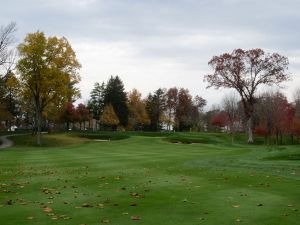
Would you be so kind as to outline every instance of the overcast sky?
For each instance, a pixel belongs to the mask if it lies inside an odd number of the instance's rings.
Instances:
[[[188,88],[192,95],[200,95],[209,101],[209,105],[219,103],[225,90],[206,89],[207,84],[203,83],[203,75],[212,72],[207,63],[212,57],[239,48],[247,49],[261,48],[268,52],[277,52],[288,57],[290,61],[289,71],[293,76],[293,81],[285,83],[285,92],[291,100],[295,88],[300,86],[300,0],[53,0],[49,1],[37,0],[1,0],[0,25],[5,25],[12,21],[17,23],[18,30],[16,35],[17,42],[21,42],[27,33],[38,31],[44,31],[47,36],[65,36],[73,47],[82,66],[80,73],[82,78],[80,85],[82,96],[82,101],[86,101],[95,82],[107,81],[110,75],[119,75],[123,81],[127,92],[135,87],[142,92],[144,96],[160,87],[170,88],[174,86]]]

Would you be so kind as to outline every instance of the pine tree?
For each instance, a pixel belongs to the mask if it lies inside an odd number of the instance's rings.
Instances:
[[[99,120],[100,117],[104,109],[104,100],[105,84],[104,82],[100,85],[97,81],[94,85],[94,87],[90,93],[90,99],[88,102],[88,108],[89,108],[93,110],[93,118],[97,120]]]
[[[150,122],[149,128],[153,131],[160,131],[162,128],[163,123],[164,115],[166,101],[165,92],[167,92],[163,89],[160,88],[153,93],[155,94],[149,94],[146,103],[146,109],[149,116]]]

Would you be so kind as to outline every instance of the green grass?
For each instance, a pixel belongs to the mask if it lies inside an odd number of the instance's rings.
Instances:
[[[0,225],[45,224],[74,225],[85,224],[89,225],[106,224],[125,225],[129,224],[166,225],[230,224],[261,225],[281,224],[297,225],[300,220],[300,145],[280,146],[244,145],[245,138],[242,134],[236,137],[236,144],[230,145],[230,137],[222,134],[182,133],[152,133],[122,132],[74,133],[44,135],[44,147],[35,146],[35,139],[30,135],[12,137],[16,144],[13,148],[0,151]],[[133,216],[139,216],[139,220],[132,220]],[[99,141],[104,139],[113,141]]]

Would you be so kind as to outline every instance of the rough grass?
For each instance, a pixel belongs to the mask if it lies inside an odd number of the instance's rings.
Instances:
[[[244,136],[237,137],[234,145],[230,145],[230,137],[222,134],[174,133],[117,133],[106,133],[107,137],[125,137],[111,142],[97,142],[92,139],[102,139],[105,133],[99,133],[94,137],[90,134],[53,134],[44,136],[45,147],[33,147],[35,139],[29,135],[14,137],[17,146],[0,152],[0,224],[6,225],[17,224],[57,224],[62,225],[131,224],[181,225],[200,224],[234,224],[257,225],[282,224],[297,225],[300,220],[300,160],[291,160],[288,156],[300,154],[300,146],[281,146],[243,145]],[[195,139],[202,142],[194,144],[181,144],[188,140],[194,143]],[[179,141],[175,144],[170,142],[170,138]]]

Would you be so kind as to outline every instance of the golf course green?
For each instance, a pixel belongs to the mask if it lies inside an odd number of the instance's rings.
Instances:
[[[230,137],[225,134],[185,133],[113,133],[106,132],[102,133],[67,133],[43,135],[44,147],[36,147],[34,137],[27,135],[11,137],[15,146],[0,150],[0,225],[21,225],[25,224],[40,225],[56,224],[61,225],[95,225],[104,224],[125,225],[130,224],[165,225],[195,225],[199,224],[220,225],[240,224],[245,225],[300,225],[300,145],[274,145],[268,146],[261,144],[247,145],[242,136],[236,138],[235,143],[231,144]]]

